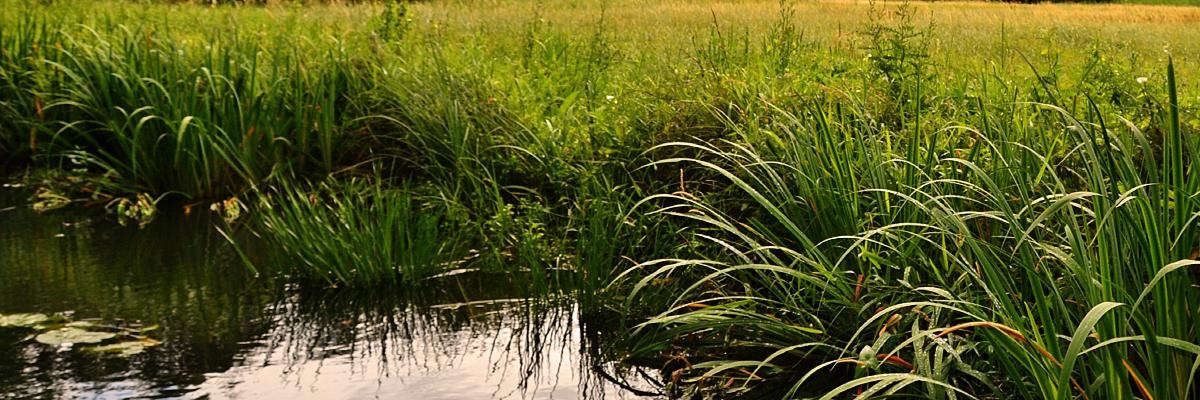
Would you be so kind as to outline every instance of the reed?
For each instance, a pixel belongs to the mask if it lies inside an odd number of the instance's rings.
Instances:
[[[1188,94],[1196,50],[1195,9],[1130,5],[947,3],[885,4],[756,1],[681,2],[608,1],[370,4],[273,4],[245,7],[90,2],[71,9],[50,6],[4,7],[0,15],[0,148],[9,167],[27,166],[103,182],[113,196],[182,193],[206,204],[251,204],[249,225],[275,249],[274,261],[309,279],[349,285],[445,283],[432,277],[464,269],[503,274],[534,295],[574,295],[585,314],[618,311],[625,330],[612,355],[659,369],[673,394],[743,392],[770,397],[852,397],[1195,398],[1197,294],[1194,273],[1196,198],[1195,97]],[[1163,40],[1178,58],[1161,54]]]
[[[175,191],[194,198],[224,197],[265,180],[274,170],[292,167],[332,171],[356,136],[341,131],[353,127],[341,121],[355,99],[347,94],[359,92],[369,80],[358,77],[347,51],[334,41],[312,44],[282,36],[272,38],[244,33],[237,24],[196,41],[173,34],[169,22],[143,21],[131,26],[109,18],[90,25],[74,25],[72,18],[39,15],[30,10],[4,23],[5,53],[5,111],[15,118],[6,118],[6,147],[18,157],[37,157],[43,165],[80,165],[119,177],[133,190],[157,195]],[[311,59],[308,54],[322,54],[320,59]]]
[[[414,284],[426,278],[456,269],[458,261],[464,258],[473,238],[458,229],[446,215],[446,210],[423,202],[406,186],[387,190],[380,181],[369,183],[355,180],[305,185],[284,180],[259,202],[256,231],[273,250],[276,265],[286,266],[289,272],[333,283],[405,282]]]
[[[1180,125],[1174,64],[1167,61],[1161,126],[1162,141],[1155,145],[1138,125],[1113,115],[1111,108],[1088,99],[1079,114],[1052,103],[993,105],[976,126],[929,127],[896,138],[861,110],[817,101],[801,111],[777,110],[778,122],[769,126],[730,123],[742,140],[720,144],[688,143],[665,144],[700,149],[705,157],[665,159],[655,163],[692,163],[711,170],[731,184],[753,211],[730,214],[727,201],[689,195],[661,195],[652,199],[666,204],[659,210],[712,228],[711,240],[727,247],[727,255],[716,260],[660,260],[639,267],[657,269],[634,286],[632,297],[654,280],[687,269],[707,271],[659,315],[632,328],[630,359],[659,361],[694,390],[747,390],[764,376],[795,382],[786,396],[804,394],[822,398],[895,394],[944,398],[1000,396],[1007,393],[1023,398],[1192,398],[1198,393],[1193,380],[1200,360],[1195,327],[1200,291],[1186,268],[1195,264],[1196,231],[1189,228],[1198,181],[1184,172],[1197,161],[1194,135]],[[842,376],[830,386],[829,376]]]

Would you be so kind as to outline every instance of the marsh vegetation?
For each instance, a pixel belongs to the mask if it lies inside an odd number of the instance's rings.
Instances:
[[[232,5],[85,3],[66,6],[2,0],[0,16],[0,155],[39,213],[92,206],[117,222],[152,229],[156,213],[212,214],[232,253],[254,275],[378,294],[440,290],[463,276],[502,277],[513,299],[568,299],[580,317],[613,333],[594,349],[596,363],[616,361],[653,370],[667,397],[856,398],[1188,399],[1198,397],[1200,294],[1198,283],[1200,164],[1195,61],[1200,54],[1200,8],[1141,5],[951,3],[534,1]]]

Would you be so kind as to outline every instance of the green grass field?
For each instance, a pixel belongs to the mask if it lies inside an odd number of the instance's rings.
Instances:
[[[660,369],[671,394],[780,398],[1197,399],[1200,217],[1199,91],[1200,9],[1165,5],[719,1],[439,1],[405,4],[218,6],[93,2],[42,5],[2,0],[0,16],[0,153],[5,167],[41,190],[42,208],[58,197],[91,197],[124,219],[148,222],[155,206],[221,212],[232,229],[249,229],[271,244],[276,262],[298,276],[348,285],[438,285],[438,274],[463,270],[507,271],[537,295],[570,294],[590,313],[619,315],[624,335],[608,356]]]

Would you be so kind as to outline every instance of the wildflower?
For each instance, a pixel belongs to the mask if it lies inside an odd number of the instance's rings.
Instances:
[[[1135,80],[1140,84],[1145,84],[1148,80],[1148,78],[1146,77],[1139,77]]]
[[[607,95],[606,98],[609,101],[616,103],[615,96],[611,95]]]

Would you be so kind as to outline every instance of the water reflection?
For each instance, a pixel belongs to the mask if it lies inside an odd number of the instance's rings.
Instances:
[[[505,300],[469,300],[487,294],[468,291],[469,287],[503,282],[502,277],[454,277],[454,289],[463,289],[461,294],[424,290],[417,296],[398,297],[387,292],[331,291],[324,293],[297,293],[274,305],[273,329],[239,355],[238,366],[219,374],[213,374],[197,391],[221,398],[260,398],[286,393],[291,398],[329,398],[331,393],[343,398],[474,399],[506,398],[525,399],[615,399],[636,397],[601,379],[589,368],[593,360],[586,350],[591,343],[575,306]]]
[[[88,210],[50,213],[40,216],[29,211],[10,193],[0,194],[0,209],[18,208],[0,212],[0,290],[0,313],[65,313],[77,319],[100,318],[117,323],[123,320],[162,324],[154,336],[164,342],[163,346],[131,359],[115,359],[45,346],[24,339],[25,332],[0,331],[0,368],[0,398],[86,398],[101,394],[170,394],[174,389],[202,383],[204,371],[228,370],[243,338],[267,331],[265,310],[279,290],[274,280],[252,277],[234,258],[223,237],[211,229],[212,221],[208,218],[175,216],[141,230],[119,226]]]
[[[61,212],[37,216],[0,191],[0,209],[19,207],[0,214],[0,313],[70,313],[75,319],[100,318],[162,324],[155,335],[164,345],[127,359],[94,355],[39,344],[23,337],[28,333],[0,328],[0,398],[92,399],[155,398],[256,399],[260,398],[319,399],[393,398],[406,399],[621,399],[638,397],[595,372],[596,354],[605,330],[601,322],[585,320],[570,302],[522,300],[520,285],[500,276],[461,274],[412,290],[385,289],[359,290],[299,286],[280,279],[251,276],[213,226],[211,215],[164,215],[144,230],[121,227],[90,212]],[[653,386],[638,378],[622,383],[649,391]],[[608,362],[606,376],[632,376]]]

